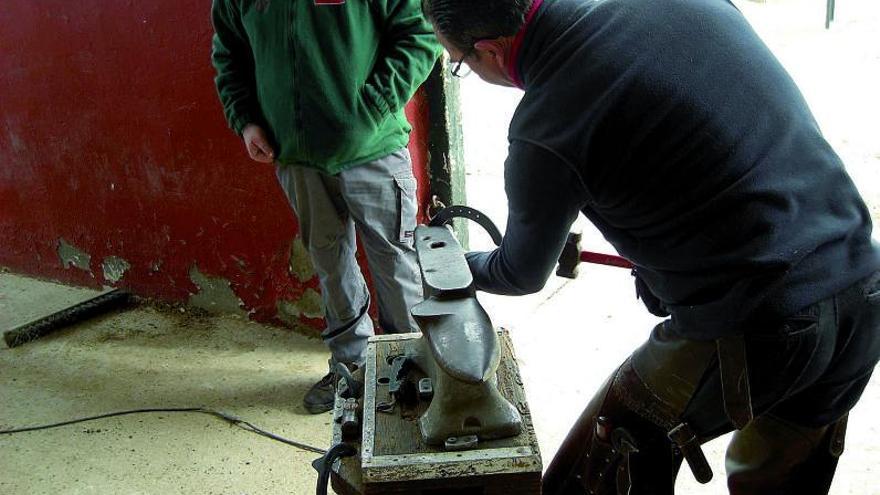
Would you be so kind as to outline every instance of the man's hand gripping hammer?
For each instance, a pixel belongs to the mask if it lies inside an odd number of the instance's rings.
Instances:
[[[620,267],[622,268],[633,269],[634,265],[628,260],[620,256],[584,251],[581,250],[581,233],[569,233],[569,234],[559,259],[559,264],[556,273],[557,276],[574,279],[577,275],[578,271],[578,265],[582,262],[601,264]]]

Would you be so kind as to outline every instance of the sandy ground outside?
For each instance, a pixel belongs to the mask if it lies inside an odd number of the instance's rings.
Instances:
[[[546,466],[585,404],[607,376],[634,348],[641,344],[657,320],[635,299],[631,278],[625,269],[583,265],[577,281],[550,280],[542,292],[519,299],[481,294],[480,299],[496,323],[510,329],[516,344]],[[880,98],[876,97],[880,81],[880,4],[871,0],[848,0],[837,5],[836,18],[829,31],[824,29],[825,1],[773,0],[758,2],[740,0],[735,2],[799,85],[829,142],[843,159],[850,174],[868,204],[876,226],[880,217]],[[506,201],[503,190],[503,165],[507,149],[507,126],[521,94],[518,90],[490,86],[473,75],[462,81],[462,104],[469,204],[487,213],[503,229],[506,219]],[[875,377],[852,414],[847,444],[831,494],[880,495],[878,426],[871,420],[880,414],[880,384]],[[723,458],[729,435],[707,444],[706,452],[716,476],[709,485],[699,485],[687,471],[680,475],[676,493],[687,495],[726,493]],[[597,231],[582,218],[576,225],[584,232],[584,249],[601,252],[614,252]],[[492,245],[487,236],[471,228],[471,249],[489,249]]]

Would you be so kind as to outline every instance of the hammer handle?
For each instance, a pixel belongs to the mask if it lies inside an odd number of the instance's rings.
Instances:
[[[579,257],[580,261],[584,262],[614,266],[631,269],[635,267],[631,262],[624,258],[619,256],[585,251],[581,251]]]

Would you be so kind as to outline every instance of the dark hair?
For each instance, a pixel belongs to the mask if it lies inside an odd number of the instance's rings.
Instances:
[[[473,44],[479,40],[515,35],[524,23],[526,15],[534,0],[422,0],[422,8],[426,17],[447,40],[458,48],[464,51],[470,50]]]

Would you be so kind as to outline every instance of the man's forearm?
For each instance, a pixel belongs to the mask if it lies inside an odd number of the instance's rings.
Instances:
[[[529,144],[516,142],[511,144],[509,157],[505,166],[505,186],[508,198],[509,213],[504,237],[499,248],[490,252],[467,253],[466,257],[478,290],[505,295],[522,295],[540,291],[553,272],[571,225],[577,217],[583,199],[577,181],[572,176],[572,171],[555,156],[536,146]]]
[[[248,123],[258,123],[262,121],[255,97],[255,69],[250,46],[241,28],[237,12],[226,0],[215,0],[212,6],[212,21],[215,31],[212,41],[212,63],[216,70],[215,84],[229,125],[239,136]]]
[[[507,263],[503,262],[504,257],[501,248],[488,252],[472,252],[466,253],[466,258],[474,279],[474,286],[476,290],[494,294],[514,296],[530,294],[540,291],[546,283],[547,277],[541,274],[547,270],[538,268],[532,264],[528,270],[518,272]],[[529,260],[525,260],[527,265]]]

